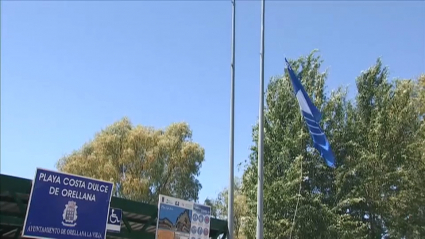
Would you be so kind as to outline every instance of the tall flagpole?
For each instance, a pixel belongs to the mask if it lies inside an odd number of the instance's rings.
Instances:
[[[259,127],[258,150],[258,171],[257,194],[257,218],[256,239],[263,239],[263,177],[264,145],[264,83],[264,36],[265,14],[265,0],[262,0],[261,26],[261,41],[260,64],[260,95],[259,118]]]
[[[234,111],[235,89],[235,0],[231,0],[232,2],[232,42],[231,49],[232,47],[231,66],[231,107],[230,112],[231,110],[230,129],[230,145],[229,172],[230,170],[229,177],[229,182],[228,203],[228,228],[229,232],[228,237],[229,239],[233,239],[233,234],[234,210],[233,206],[234,202]]]

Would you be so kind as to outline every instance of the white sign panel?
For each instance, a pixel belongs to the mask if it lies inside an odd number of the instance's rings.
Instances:
[[[156,239],[209,239],[211,211],[210,207],[179,199],[163,195],[159,195],[158,212],[158,218]]]

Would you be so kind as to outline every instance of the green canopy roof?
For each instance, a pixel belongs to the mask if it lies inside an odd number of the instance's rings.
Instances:
[[[32,184],[32,180],[0,174],[0,232],[1,238],[20,238],[23,225]],[[111,201],[111,207],[123,209],[123,221],[120,233],[107,233],[107,238],[150,239],[155,239],[155,233],[157,221],[158,210],[157,205],[147,204],[119,198],[113,197]],[[215,239],[222,235],[227,238],[227,221],[212,218],[210,226],[210,237]]]

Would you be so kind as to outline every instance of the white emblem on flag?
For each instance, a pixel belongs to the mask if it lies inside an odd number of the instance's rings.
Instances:
[[[77,209],[78,207],[74,201],[69,201],[68,204],[65,205],[65,208],[62,215],[63,219],[62,223],[64,226],[73,227],[77,225],[76,221],[78,217],[77,216]]]

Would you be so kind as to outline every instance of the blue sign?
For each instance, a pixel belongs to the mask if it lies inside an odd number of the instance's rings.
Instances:
[[[113,183],[88,178],[80,176],[63,173],[40,169],[37,169],[35,178],[33,182],[23,230],[23,237],[42,238],[51,238],[68,239],[75,238],[97,238],[101,239],[106,238],[106,230],[108,217],[109,207],[113,189]]]
[[[121,226],[122,214],[122,210],[117,208],[110,208],[109,210],[108,219],[107,230],[109,231],[116,232],[120,232]]]

